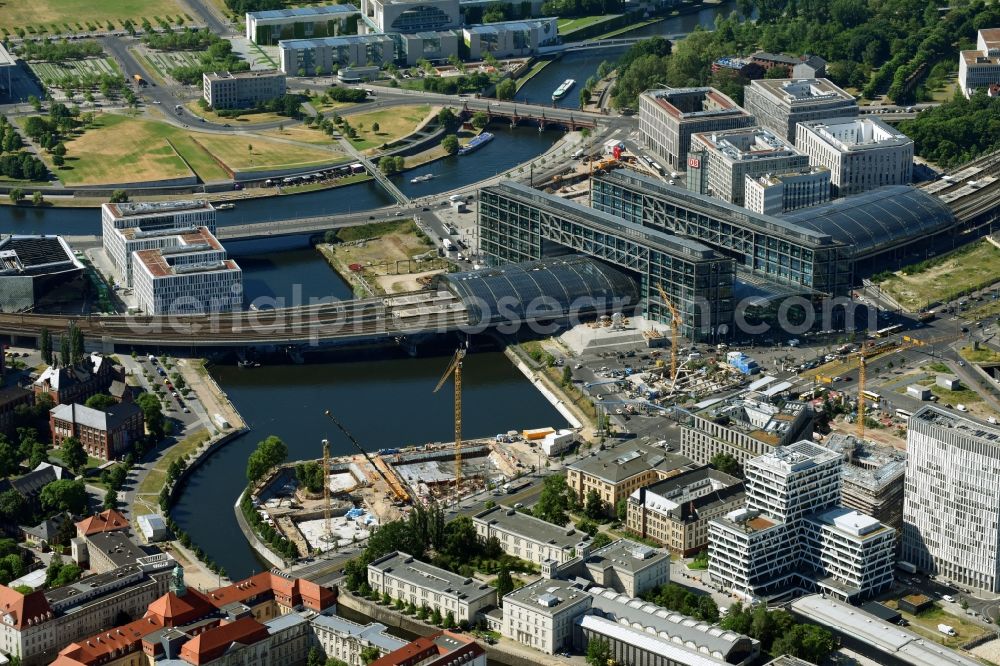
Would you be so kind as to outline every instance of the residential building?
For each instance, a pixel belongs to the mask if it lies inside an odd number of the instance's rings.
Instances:
[[[767,72],[776,68],[780,68],[786,75],[790,74],[793,67],[801,61],[798,58],[784,54],[761,51],[753,52],[749,57],[750,61],[760,66]]]
[[[977,89],[988,89],[993,86],[1000,83],[1000,28],[978,29],[976,49],[972,50],[964,50],[959,52],[959,67],[958,80],[960,88],[966,97],[971,97]]]
[[[203,72],[203,98],[212,109],[250,108],[283,96],[286,92],[286,76],[284,72],[276,70],[251,70],[240,72]]]
[[[586,556],[590,551],[590,536],[571,527],[560,527],[525,513],[503,506],[498,505],[484,510],[473,516],[473,522],[478,536],[485,540],[496,537],[504,552],[524,560],[538,564],[549,561],[561,564],[573,558]]]
[[[800,122],[796,128],[796,148],[809,156],[810,164],[830,168],[833,195],[842,197],[892,185],[905,185],[911,183],[914,151],[914,142],[901,132],[874,117],[835,118],[819,121]]]
[[[775,174],[770,173],[760,176],[745,175],[744,188],[744,206],[753,212],[770,215],[776,215],[826,203],[830,200],[831,190],[831,181],[830,170],[825,167],[808,166],[803,168]]]
[[[470,666],[486,666],[487,662],[486,652],[471,635],[455,633],[445,630],[426,636],[422,636],[372,662],[370,666],[448,666],[456,664],[466,664]]]
[[[686,165],[691,135],[696,133],[718,131],[753,126],[755,117],[738,106],[732,99],[711,87],[652,90],[644,92],[639,97],[639,129],[645,146],[670,169],[679,169]]]
[[[1000,552],[1000,439],[1000,427],[928,404],[911,416],[908,423],[901,559],[915,565],[919,570],[944,577],[958,585],[1000,593]]]
[[[732,456],[742,465],[752,458],[766,454],[775,448],[813,437],[814,410],[804,402],[788,401],[778,405],[737,394],[721,400],[709,400],[690,409],[681,425],[680,453],[701,464],[709,464],[716,454],[726,453]]]
[[[260,45],[276,45],[280,40],[325,37],[357,33],[357,20],[361,12],[353,4],[332,4],[327,5],[247,12],[245,18],[245,35],[248,40]]]
[[[46,519],[36,526],[21,529],[24,537],[26,544],[44,549],[56,544],[62,531],[67,528],[67,524],[72,523],[72,518],[67,512],[61,512],[56,514],[51,518]]]
[[[647,486],[657,481],[700,467],[689,458],[667,451],[662,447],[639,443],[632,445],[624,445],[600,451],[569,464],[566,469],[568,487],[574,492],[579,502],[584,503],[589,492],[593,489],[606,504],[610,516],[616,509],[618,503],[625,500],[638,488]]]
[[[0,587],[0,653],[19,658],[24,666],[38,666],[52,663],[60,649],[72,642],[108,629],[111,621],[120,614],[140,618],[148,605],[167,591],[169,572],[175,562],[163,553],[109,572],[84,578],[65,587],[25,594],[5,586]]]
[[[444,30],[442,31],[427,31],[398,35],[400,46],[400,59],[408,65],[413,66],[422,59],[433,62],[447,61],[451,56],[457,56],[459,52],[459,37],[456,31]]]
[[[86,537],[101,533],[121,531],[127,531],[130,527],[130,523],[122,513],[115,509],[106,509],[106,510],[88,517],[76,523],[76,532],[78,537]]]
[[[235,261],[228,258],[224,248],[207,228],[201,227],[191,233],[176,234],[176,243],[171,246],[137,251],[132,254],[132,273],[137,305],[143,312],[153,315],[179,313],[183,314],[238,311],[243,308],[242,271]]]
[[[77,258],[72,249],[61,236],[27,235],[12,234],[0,239],[0,310],[7,312],[29,311],[43,309],[51,303],[60,304],[73,301],[76,296],[82,299],[85,292],[84,264]],[[0,49],[0,68],[3,55]]]
[[[460,27],[462,22],[459,6],[459,0],[361,0],[361,10],[364,22],[369,30],[381,33],[401,33],[406,34],[427,31],[436,31]]]
[[[559,43],[557,17],[528,20],[510,21],[466,26],[462,31],[464,41],[469,50],[469,59],[480,60],[489,54],[497,58],[514,57],[521,57],[535,54],[538,48]]]
[[[808,591],[817,590],[847,600],[870,597],[891,586],[893,581],[895,531],[873,518],[839,506],[841,455],[807,441],[801,441],[772,451],[747,462],[745,466],[746,506],[711,522],[709,528],[709,576],[716,585],[749,601],[780,596],[799,590]]]
[[[821,626],[831,631],[846,648],[863,656],[873,663],[885,666],[979,666],[980,662],[945,647],[936,641],[929,640],[922,634],[917,634],[828,595],[815,594],[800,598],[790,603],[790,611],[801,621]]]
[[[795,150],[793,146],[767,129],[756,127],[748,127],[728,130],[692,134],[690,138],[690,154],[694,159],[688,161],[688,190],[712,196],[737,205],[744,205],[745,181],[747,177],[798,170],[809,166],[809,158]]]
[[[144,437],[144,420],[142,408],[131,402],[124,402],[108,408],[106,411],[90,408],[78,403],[60,404],[50,410],[50,426],[51,440],[54,446],[60,446],[65,439],[73,437],[79,441],[88,455],[103,460],[118,460],[133,450],[134,445]]]
[[[283,40],[278,43],[280,63],[278,68],[288,76],[309,76],[333,73],[338,67],[371,65],[380,66],[393,62],[395,58],[395,42],[391,36],[383,34],[368,34],[308,39]]]
[[[19,386],[9,386],[0,388],[0,432],[10,436],[14,434],[15,420],[15,411],[19,405],[31,406],[34,402],[34,393]]]
[[[841,475],[841,504],[877,519],[884,524],[897,530],[897,537],[901,537],[903,526],[904,484],[907,453],[888,446],[879,446],[867,441],[863,442],[850,435],[835,433],[824,443],[825,447],[842,454],[845,460]]]
[[[207,227],[212,234],[216,231],[216,212],[212,204],[204,200],[189,200],[183,201],[128,203],[111,203],[102,205],[102,241],[104,250],[125,287],[132,287],[131,259],[134,251],[170,246],[173,242],[170,238],[176,236],[176,232],[193,232],[200,227]]]
[[[93,352],[79,363],[59,367],[51,366],[45,369],[34,382],[32,387],[36,399],[43,394],[48,395],[55,404],[85,403],[88,398],[106,391],[114,380],[121,378],[121,369],[113,366],[110,359],[97,352]]]
[[[340,660],[351,666],[368,666],[361,657],[361,652],[368,648],[376,647],[382,655],[393,653],[409,644],[401,639],[388,633],[388,629],[385,625],[373,622],[365,625],[361,625],[336,615],[319,615],[311,620],[312,629],[316,637],[316,641],[327,657]]]
[[[805,79],[814,79],[826,77],[826,68],[827,62],[824,58],[814,55],[804,55],[799,60],[792,68],[791,77],[796,80]]]
[[[797,77],[793,79],[761,79],[752,81],[744,89],[744,106],[756,119],[758,124],[770,130],[792,144],[796,141],[796,125],[801,122],[853,117],[858,116],[858,104],[854,97],[825,78]]]
[[[672,553],[682,557],[690,557],[706,549],[708,544],[708,523],[742,506],[746,502],[742,482],[736,478],[709,467],[700,467],[635,490],[628,498],[626,524],[627,530],[645,539],[651,539],[662,545]]]
[[[761,649],[759,641],[733,631],[721,630],[717,625],[692,618],[631,596],[598,587],[588,589],[586,593],[592,600],[590,612],[575,621],[576,647],[584,653],[590,640],[602,638],[608,641],[616,663],[646,664],[650,665],[669,664],[706,666],[710,664],[726,664],[748,666],[757,662]]]
[[[660,550],[628,539],[619,539],[584,556],[579,557],[557,566],[550,562],[543,563],[542,572],[543,577],[577,581],[585,580],[599,586],[632,596],[639,596],[650,590],[668,583],[670,575],[670,555]]]
[[[503,616],[501,634],[521,644],[548,654],[554,654],[572,647],[574,620],[590,611],[593,598],[573,582],[543,578],[503,596]]]
[[[395,551],[371,562],[368,566],[368,584],[377,594],[387,594],[394,599],[400,599],[419,607],[426,605],[432,612],[436,610],[444,617],[451,612],[456,622],[466,621],[474,624],[488,608],[496,605],[496,594],[494,588],[473,578],[467,578],[420,561],[407,554]]]

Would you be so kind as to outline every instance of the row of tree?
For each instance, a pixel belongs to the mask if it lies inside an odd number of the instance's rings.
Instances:
[[[57,41],[45,40],[24,40],[18,48],[19,55],[26,60],[57,62],[78,60],[88,57],[96,57],[103,54],[103,49],[100,43],[94,40],[69,41],[65,39]]]
[[[154,33],[147,34],[143,39],[146,45],[154,49],[167,51],[188,50],[205,50],[221,39],[206,27],[200,30],[192,28],[174,32]]]
[[[900,123],[900,130],[914,140],[916,153],[942,167],[950,167],[971,160],[980,155],[1000,148],[1000,97],[989,97],[984,90],[980,90],[968,100],[958,90],[953,99],[935,108],[923,110],[916,118]]]

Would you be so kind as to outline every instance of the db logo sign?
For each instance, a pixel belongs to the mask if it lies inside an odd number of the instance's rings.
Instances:
[[[700,168],[700,159],[698,158],[690,157],[687,163],[690,168],[696,169]]]

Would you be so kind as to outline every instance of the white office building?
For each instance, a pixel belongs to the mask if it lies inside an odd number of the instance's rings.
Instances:
[[[283,96],[286,92],[286,76],[284,72],[276,70],[252,70],[237,73],[225,72],[207,72],[203,74],[203,98],[209,106],[215,109],[248,108]]]
[[[245,18],[245,38],[258,44],[273,45],[284,39],[306,39],[341,35],[348,31],[352,35],[357,29],[357,19],[360,15],[358,8],[351,4],[330,4],[328,5],[247,12]]]
[[[919,570],[944,577],[961,585],[1000,593],[1000,557],[998,551],[1000,526],[1000,427],[933,406],[925,406],[911,417],[908,424],[901,559],[915,565]]]
[[[456,622],[467,621],[474,624],[485,611],[496,603],[496,593],[494,588],[473,578],[468,578],[420,561],[408,554],[395,551],[369,563],[367,571],[369,586],[378,594],[387,594],[393,599],[399,599],[407,603],[412,603],[419,608],[425,605],[432,611],[437,610],[443,618],[451,611]]]
[[[593,597],[574,583],[563,580],[552,580],[543,578],[508,594],[502,598],[503,614],[501,634],[521,644],[548,654],[554,654],[572,646],[574,621],[591,609]]]
[[[1000,84],[1000,28],[979,29],[976,49],[960,51],[958,80],[961,88],[966,97],[970,97],[977,89],[988,88],[993,85]]]
[[[686,166],[692,133],[720,131],[755,125],[753,116],[741,108],[729,97],[713,88],[707,87],[652,90],[644,92],[639,97],[639,127],[644,145],[670,169],[675,170]]]
[[[729,130],[697,133],[690,136],[690,156],[700,156],[698,169],[689,166],[687,188],[702,195],[706,194],[737,205],[744,205],[744,195],[747,177],[757,176],[807,168],[809,164],[809,158],[796,150],[793,146],[769,130],[761,127],[749,127]]]
[[[591,540],[589,535],[572,527],[564,528],[507,507],[496,505],[473,516],[473,522],[477,533],[484,541],[494,537],[498,540],[504,552],[524,560],[538,564],[549,561],[561,564],[574,558],[586,556],[590,551]]]
[[[775,215],[825,203],[830,200],[831,187],[830,170],[825,167],[808,166],[803,168],[779,173],[769,173],[757,176],[746,174],[744,184],[744,207],[756,213]]]
[[[500,22],[488,24],[467,26],[462,30],[464,40],[469,49],[469,58],[478,61],[490,53],[497,58],[528,56],[534,54],[538,48],[559,43],[557,17],[517,21]]]
[[[176,242],[174,237],[180,232],[193,232],[199,227],[205,227],[214,235],[216,227],[216,211],[212,204],[203,200],[130,203],[110,203],[102,205],[102,239],[104,251],[126,287],[132,287],[132,253],[140,250],[167,247]]]
[[[751,81],[744,89],[744,106],[756,119],[758,124],[769,129],[789,142],[796,141],[796,125],[801,122],[818,121],[833,118],[856,117],[859,111],[857,102],[854,97],[825,78],[797,79],[760,79]]]
[[[873,518],[839,506],[842,458],[840,454],[802,440],[751,460],[745,465],[747,506],[711,522],[709,528],[709,573],[713,581],[727,590],[748,600],[781,596],[795,590],[819,590],[842,599],[853,599],[871,596],[890,586],[893,578],[895,531]]]
[[[361,625],[336,615],[319,614],[310,619],[310,626],[319,645],[328,658],[337,659],[351,666],[367,666],[360,654],[367,648],[376,648],[382,656],[408,646],[408,641],[392,636],[385,625],[373,622],[365,625]]]
[[[278,43],[280,66],[281,71],[290,76],[331,74],[337,68],[349,66],[363,66],[370,65],[381,66],[394,61],[396,48],[392,37],[384,34],[369,34],[307,39],[283,40]]]
[[[368,29],[375,32],[388,33],[414,33],[426,31],[436,31],[460,27],[462,23],[458,0],[362,0],[361,5],[362,16]]]
[[[914,145],[912,140],[904,134],[875,118],[868,117],[860,118],[849,117],[797,123],[796,148],[809,156],[810,165],[828,167],[834,196],[846,196],[885,186],[909,184],[912,180]]]
[[[422,60],[433,62],[445,61],[453,55],[457,56],[459,51],[459,37],[456,31],[445,30],[443,31],[425,31],[416,33],[396,35],[400,45],[400,60],[411,66]]]
[[[133,284],[138,307],[147,314],[196,314],[242,310],[242,272],[236,262],[228,258],[225,250],[207,228],[201,227],[193,232],[179,233],[173,236],[175,242],[169,246],[132,252]]]

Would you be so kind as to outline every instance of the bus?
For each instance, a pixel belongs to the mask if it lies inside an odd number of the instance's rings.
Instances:
[[[870,337],[877,338],[883,338],[901,332],[903,329],[903,325],[897,324],[886,327],[879,329],[873,333]]]
[[[877,404],[880,402],[881,398],[880,394],[867,390],[863,390],[862,394],[867,402],[873,404]]]
[[[933,311],[927,311],[919,313],[918,317],[918,321],[925,323],[932,320],[936,318],[936,313]]]
[[[904,422],[908,422],[912,416],[912,412],[906,410],[900,409],[896,409],[896,417]]]

